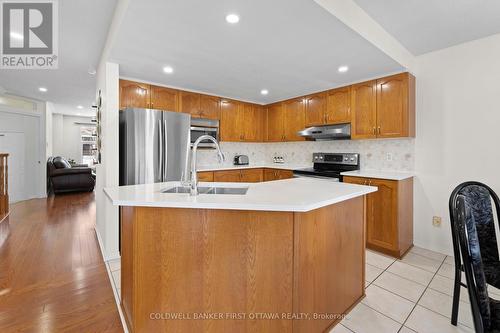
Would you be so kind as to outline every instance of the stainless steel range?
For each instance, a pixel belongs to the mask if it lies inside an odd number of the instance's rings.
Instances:
[[[342,181],[341,172],[359,170],[360,166],[360,159],[359,154],[355,153],[313,153],[313,168],[297,169],[292,171],[295,177],[309,177],[325,179],[333,181]]]

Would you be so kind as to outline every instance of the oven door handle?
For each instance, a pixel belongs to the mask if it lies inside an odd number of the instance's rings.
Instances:
[[[203,131],[216,132],[217,130],[217,128],[211,127],[200,127],[192,126],[191,125],[190,130],[195,131]]]
[[[311,175],[295,174],[294,172],[294,177],[297,178],[312,178],[328,180],[335,181],[339,182],[340,180],[339,178],[333,177],[319,176]]]

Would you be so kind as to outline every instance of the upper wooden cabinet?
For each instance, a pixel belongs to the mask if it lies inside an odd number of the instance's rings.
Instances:
[[[327,92],[326,121],[327,124],[338,124],[347,123],[351,122],[351,87],[344,87],[340,88],[331,90]]]
[[[245,103],[232,100],[225,100],[221,102],[221,122],[220,127],[221,137],[221,141],[231,141],[260,142],[264,141],[264,137],[265,115],[266,117],[265,109],[261,106],[249,103]]]
[[[189,113],[192,117],[197,118],[216,119],[220,119],[220,98],[215,96],[204,95],[196,93],[191,92],[181,91],[180,94],[179,110],[184,113]]]
[[[284,121],[283,108],[282,103],[278,103],[267,106],[267,141],[272,142],[276,142],[283,141],[284,133]]]
[[[240,102],[232,100],[223,100],[221,103],[221,110],[220,133],[220,137],[221,141],[243,141],[243,104]]]
[[[305,126],[308,127],[318,125],[323,125],[327,123],[327,99],[325,93],[318,94],[312,95],[304,98],[305,108]]]
[[[376,137],[376,117],[377,113],[376,104],[376,81],[370,81],[361,83],[351,86],[351,109],[352,113],[351,130],[351,136],[353,139],[374,138]]]
[[[150,108],[150,98],[151,92],[150,85],[144,83],[136,82],[125,80],[119,80],[120,105],[120,109],[131,108],[133,107],[138,108]]]
[[[283,102],[283,115],[284,119],[283,124],[284,129],[283,134],[283,141],[301,141],[305,140],[304,137],[299,136],[297,132],[305,128],[305,117],[304,100],[301,98]]]
[[[155,109],[166,111],[171,111],[178,112],[178,98],[179,93],[177,90],[164,87],[155,86],[151,85],[151,97],[150,108]]]
[[[415,137],[415,77],[408,73],[403,73],[371,81],[362,83],[351,86],[352,135],[352,139],[375,138]]]
[[[415,77],[408,73],[402,73],[377,80],[376,92],[377,94],[377,137],[385,138],[402,137],[411,137],[415,136]]]

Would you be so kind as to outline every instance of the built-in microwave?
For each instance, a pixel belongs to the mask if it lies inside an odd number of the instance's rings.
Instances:
[[[191,133],[191,146],[200,136],[205,135],[209,135],[213,137],[219,142],[219,120],[206,119],[200,118],[191,118],[191,125],[190,129]],[[215,145],[210,141],[206,140],[201,142],[198,147],[201,148],[215,148]]]

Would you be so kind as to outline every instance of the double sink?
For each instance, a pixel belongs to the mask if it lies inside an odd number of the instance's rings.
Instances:
[[[198,187],[198,194],[218,194],[239,195],[244,195],[248,192],[248,187]],[[190,193],[190,188],[186,187],[178,186],[179,187],[174,187],[162,190],[161,193],[175,193],[179,194],[184,193]]]

